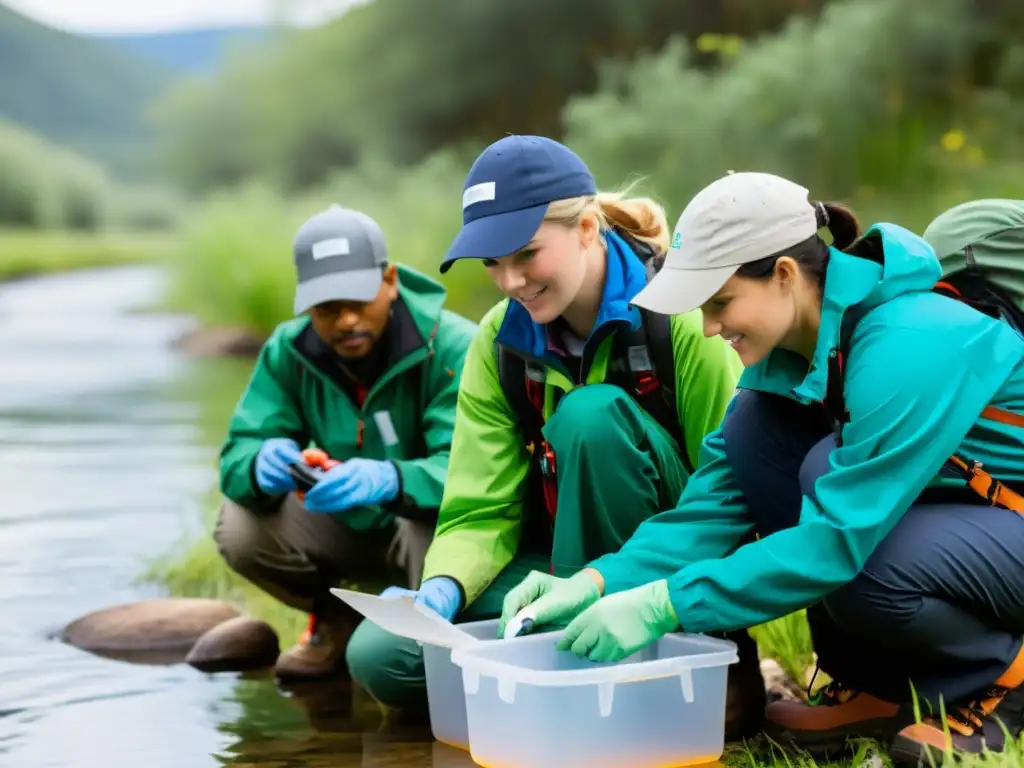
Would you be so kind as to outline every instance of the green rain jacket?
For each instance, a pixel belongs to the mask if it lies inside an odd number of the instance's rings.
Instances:
[[[516,554],[524,524],[524,503],[530,459],[514,414],[502,390],[498,375],[496,341],[523,355],[546,364],[546,385],[568,391],[574,387],[572,378],[548,348],[546,328],[534,323],[520,304],[503,300],[485,315],[467,356],[459,397],[449,473],[435,537],[426,557],[423,579],[444,575],[457,581],[464,591],[466,606],[474,601]],[[672,317],[671,331],[676,367],[677,410],[694,467],[703,437],[719,425],[743,367],[737,355],[720,337],[704,338],[700,312]],[[610,237],[603,303],[586,348],[596,348],[593,364],[583,378],[588,383],[603,382],[609,348],[616,328],[639,321],[639,314],[628,303],[648,281],[643,261],[620,239]]]
[[[356,457],[393,461],[398,470],[401,488],[396,501],[383,506],[345,512],[345,521],[357,529],[388,524],[392,515],[436,519],[446,475],[460,375],[476,324],[444,308],[446,290],[438,283],[410,268],[399,265],[399,299],[394,303],[388,329],[390,359],[387,368],[367,394],[362,410],[353,401],[333,350],[317,335],[306,315],[280,324],[262,348],[252,375],[231,420],[220,458],[221,491],[231,500],[254,511],[278,504],[281,498],[266,496],[254,481],[254,461],[264,440],[274,437],[290,437],[304,447],[313,443],[338,460]]]
[[[986,404],[1024,413],[1024,341],[1008,326],[930,290],[942,274],[933,250],[923,239],[894,224],[879,224],[868,230],[861,245],[882,250],[884,265],[832,249],[826,277],[818,340],[810,367],[797,355],[780,349],[744,371],[739,387],[778,394],[806,404],[824,400],[830,354],[838,348],[841,320],[852,307],[860,317],[850,338],[845,378],[845,401],[851,418],[843,430],[843,445],[830,454],[830,471],[815,482],[816,500],[804,496],[798,525],[737,547],[754,528],[726,459],[721,429],[704,442],[702,466],[691,479],[677,507],[645,521],[619,552],[591,563],[603,575],[608,594],[667,578],[671,602],[683,629],[694,632],[723,631],[754,626],[814,604],[858,574],[873,551],[925,488],[960,482],[937,477],[940,467],[954,451],[983,462],[994,478],[1024,481],[1024,443],[1013,427],[978,420]]]

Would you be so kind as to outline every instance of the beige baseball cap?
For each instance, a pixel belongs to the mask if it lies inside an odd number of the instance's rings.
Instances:
[[[775,254],[810,238],[819,228],[815,208],[809,200],[806,188],[776,175],[754,172],[739,172],[726,175],[701,190],[688,204],[676,223],[671,245],[662,268],[632,301],[633,305],[663,314],[681,314],[698,308],[715,294],[741,266]]]

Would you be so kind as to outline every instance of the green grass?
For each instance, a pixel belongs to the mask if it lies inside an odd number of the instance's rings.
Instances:
[[[165,257],[172,241],[165,235],[146,235],[107,233],[90,233],[12,229],[0,229],[0,280],[9,280],[27,276],[78,269],[154,262]]]

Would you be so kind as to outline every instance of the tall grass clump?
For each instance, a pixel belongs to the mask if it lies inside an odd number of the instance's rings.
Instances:
[[[267,186],[252,184],[240,189],[222,192],[209,198],[182,225],[178,244],[168,262],[171,278],[167,300],[171,307],[192,313],[204,324],[242,326],[253,332],[267,334],[283,319],[291,315],[295,281],[291,265],[291,242],[299,221],[294,206]]]

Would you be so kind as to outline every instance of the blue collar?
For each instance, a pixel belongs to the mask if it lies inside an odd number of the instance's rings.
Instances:
[[[601,304],[595,324],[587,341],[603,326],[615,322],[628,324],[634,330],[640,326],[640,311],[629,303],[647,285],[647,273],[644,263],[624,239],[611,229],[603,231],[607,252],[605,281]],[[510,299],[503,321],[496,337],[497,342],[536,360],[558,360],[549,342],[548,327],[532,321],[528,312],[518,301]]]

